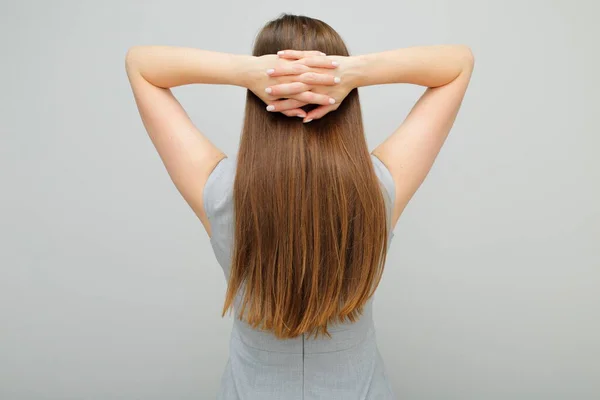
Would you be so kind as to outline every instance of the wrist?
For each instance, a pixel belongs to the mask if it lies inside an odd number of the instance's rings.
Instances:
[[[256,80],[257,65],[257,57],[248,55],[236,55],[235,58],[235,62],[234,62],[236,66],[233,71],[232,82],[233,85],[241,87],[248,88],[252,81]]]
[[[364,56],[351,56],[345,57],[344,64],[344,77],[353,89],[363,86],[365,86],[366,80],[365,66],[367,62]]]
[[[231,85],[248,88],[248,83],[251,79],[252,67],[253,56],[237,54],[233,56],[232,62],[231,77]]]

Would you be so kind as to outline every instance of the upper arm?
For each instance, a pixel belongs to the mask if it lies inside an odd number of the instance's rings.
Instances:
[[[210,236],[210,227],[203,204],[203,190],[206,182],[211,172],[217,164],[225,155],[204,136],[194,125],[181,105],[173,95],[170,89],[157,87],[149,83],[133,68],[128,68],[127,72],[138,109],[144,125],[170,176],[177,189],[199,218]]]
[[[388,167],[394,180],[396,189],[392,222],[394,227],[400,215],[429,172],[454,122],[469,82],[472,70],[472,62],[455,80],[443,86],[435,88],[428,88],[415,105],[399,128],[388,138],[372,152]]]

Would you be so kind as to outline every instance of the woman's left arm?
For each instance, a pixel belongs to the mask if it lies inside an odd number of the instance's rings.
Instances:
[[[329,104],[330,97],[309,91],[317,85],[335,85],[334,76],[323,72],[337,68],[331,59],[316,51],[302,52],[306,60],[291,61],[280,58],[276,55],[255,56],[230,54],[183,47],[159,46],[136,46],[130,48],[126,56],[126,69],[138,109],[144,125],[168,172],[178,190],[199,218],[210,236],[210,225],[203,206],[203,190],[209,175],[225,154],[207,139],[194,125],[183,108],[171,92],[170,88],[188,84],[220,84],[233,85],[247,88],[268,104],[277,101],[278,97],[270,95],[264,90],[271,85],[291,82],[298,93],[286,107],[277,106],[277,110],[293,116],[307,114],[299,108],[306,103]],[[268,69],[287,67],[287,74],[296,76],[269,77]]]
[[[181,105],[173,95],[170,88],[192,83],[225,84],[243,86],[242,78],[247,75],[248,56],[212,52],[189,48],[158,46],[140,46],[129,49],[126,58],[126,70],[138,109],[144,125],[170,176],[178,190],[199,218],[210,236],[210,227],[203,205],[203,190],[208,176],[225,154],[206,138],[194,125]]]

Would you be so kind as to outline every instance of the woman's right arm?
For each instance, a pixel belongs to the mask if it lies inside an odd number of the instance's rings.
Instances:
[[[396,224],[402,212],[429,172],[453,124],[468,86],[474,65],[474,57],[468,46],[447,46],[432,46],[408,48],[354,57],[350,57],[347,73],[354,87],[393,83],[409,83],[424,86],[428,88],[412,109],[404,121],[391,136],[374,149],[372,153],[388,167],[394,180],[396,189],[395,202],[392,217],[392,227]]]
[[[469,47],[458,45],[442,45],[438,46],[412,47],[360,56],[333,56],[329,57],[339,63],[339,69],[333,72],[341,77],[340,84],[332,86],[316,86],[307,90],[327,95],[338,101],[333,104],[323,105],[309,112],[304,118],[305,123],[322,117],[338,108],[340,104],[350,91],[358,87],[394,83],[409,83],[427,87],[426,91],[414,106],[407,117],[397,130],[372,152],[389,168],[395,183],[395,201],[391,225],[394,227],[400,215],[429,172],[454,122],[467,88],[474,65],[474,59]],[[307,89],[284,85],[271,86],[272,94],[276,97],[289,97]],[[286,49],[279,57],[297,60],[305,58],[304,52]],[[272,76],[291,74],[291,66],[273,69]],[[283,108],[285,101],[279,100],[272,103],[276,112]]]

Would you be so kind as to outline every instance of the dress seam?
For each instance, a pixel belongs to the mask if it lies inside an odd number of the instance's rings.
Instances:
[[[245,346],[252,349],[264,352],[270,353],[298,355],[302,355],[304,360],[305,355],[304,346],[304,337],[303,335],[302,352],[291,352],[268,350],[262,349],[248,344],[239,337],[232,335],[232,338],[236,340]],[[372,328],[362,339],[353,345],[349,347],[342,349],[330,351],[312,352],[307,354],[331,354],[351,350],[357,347],[366,341],[369,337],[374,335],[375,332]]]
[[[305,392],[305,335],[303,332],[302,337],[302,400],[304,400],[305,396],[304,394]]]

